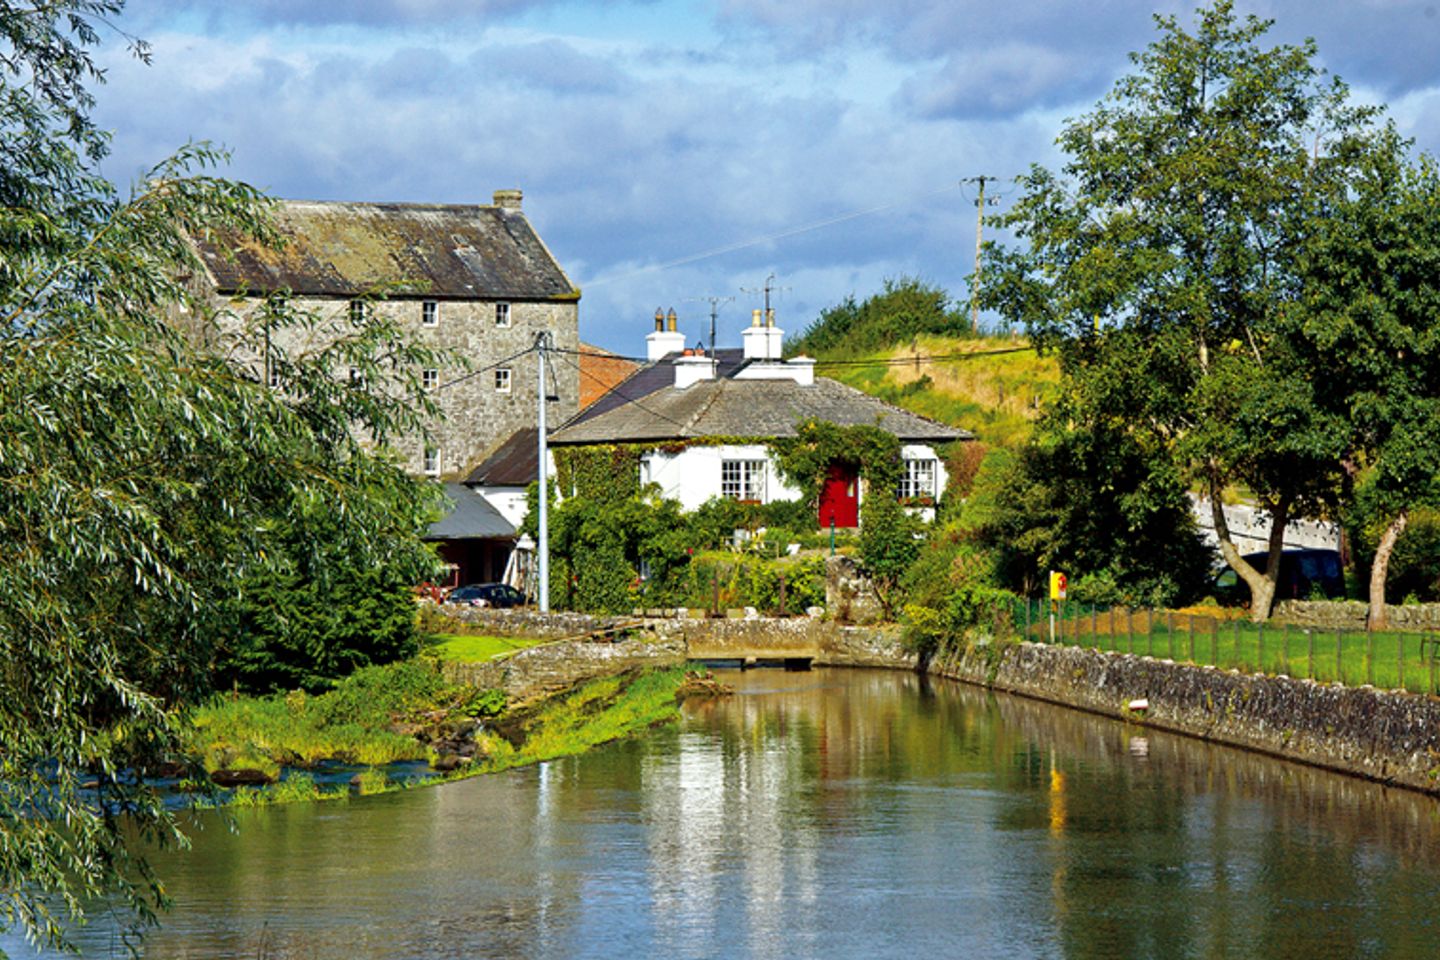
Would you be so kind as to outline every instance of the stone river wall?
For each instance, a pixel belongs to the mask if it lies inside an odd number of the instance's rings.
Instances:
[[[933,674],[1431,793],[1440,793],[1440,699],[1402,692],[1241,673],[1147,657],[1033,643],[979,644],[960,656],[929,661],[923,668]],[[505,690],[513,702],[527,702],[568,688],[583,679],[642,666],[683,664],[692,646],[718,658],[727,649],[750,651],[767,642],[779,657],[808,651],[816,665],[922,669],[915,656],[904,649],[894,627],[842,626],[821,618],[675,619],[649,619],[620,642],[562,641],[526,650],[497,663],[448,666],[450,677]],[[582,630],[613,626],[613,619],[565,616],[549,635],[572,636]],[[517,632],[535,632],[537,614],[525,614],[524,630],[508,611],[475,611],[486,624],[513,622]],[[1148,701],[1144,711],[1131,711],[1126,706],[1136,700]]]
[[[1432,793],[1440,793],[1440,700],[1415,694],[1243,673],[1130,655],[1019,642],[995,647],[978,646],[959,658],[928,664],[932,673],[1251,750]],[[1142,699],[1149,702],[1143,713],[1129,711],[1126,704]]]

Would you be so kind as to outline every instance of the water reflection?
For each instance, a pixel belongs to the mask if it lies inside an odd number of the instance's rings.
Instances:
[[[734,698],[690,705],[683,724],[567,761],[435,789],[329,805],[242,812],[235,834],[208,817],[190,855],[163,855],[160,867],[179,904],[148,948],[155,957],[793,957],[1430,957],[1437,932],[1429,902],[1440,877],[1440,820],[1434,800],[1036,703],[892,672],[838,671],[798,674],[765,671],[725,677],[742,688]],[[114,947],[103,924],[81,937],[88,956],[107,956]]]

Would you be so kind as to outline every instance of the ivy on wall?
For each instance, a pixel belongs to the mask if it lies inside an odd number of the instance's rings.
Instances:
[[[770,443],[777,467],[786,480],[802,491],[807,506],[816,509],[831,465],[837,463],[856,469],[874,490],[897,490],[904,469],[899,439],[876,426],[868,425],[841,426],[826,421],[807,419],[797,425],[797,435],[792,438],[777,438]]]

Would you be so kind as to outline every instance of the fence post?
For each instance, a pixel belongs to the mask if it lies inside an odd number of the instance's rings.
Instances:
[[[1097,641],[1098,616],[1095,604],[1092,603],[1091,614],[1091,643],[1097,650],[1101,649],[1101,645]]]
[[[1397,634],[1397,662],[1398,684],[1399,689],[1406,690],[1405,678],[1404,657],[1404,633],[1401,632]]]
[[[787,616],[786,603],[787,598],[786,593],[786,580],[784,572],[780,571],[778,574],[779,590],[779,613],[781,617]]]
[[[1366,630],[1366,683],[1372,686],[1374,685],[1374,631]]]
[[[1218,658],[1218,620],[1212,616],[1210,619],[1210,638],[1211,642],[1210,659],[1213,666],[1219,667]]]
[[[1169,659],[1174,660],[1175,654],[1174,639],[1175,641],[1174,612],[1167,610],[1166,614],[1167,632],[1167,653]]]
[[[1336,678],[1339,683],[1344,684],[1344,679],[1342,657],[1342,638],[1341,631],[1337,628],[1335,633],[1336,671]]]
[[[1315,679],[1315,633],[1311,630],[1306,630],[1305,632],[1308,639],[1308,678]]]
[[[1193,663],[1195,660],[1195,615],[1192,613],[1187,615],[1188,625],[1188,659]]]
[[[1263,674],[1268,672],[1265,667],[1264,648],[1264,624],[1262,621],[1258,626],[1257,652],[1258,666],[1258,672]]]

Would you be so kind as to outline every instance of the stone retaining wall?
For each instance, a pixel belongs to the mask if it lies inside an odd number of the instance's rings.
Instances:
[[[1281,601],[1274,605],[1274,618],[1303,626],[1316,626],[1329,629],[1366,629],[1368,604],[1361,601]],[[1388,605],[1386,609],[1387,625],[1394,628],[1425,630],[1440,630],[1440,603]]]
[[[928,665],[932,673],[1210,740],[1432,793],[1440,791],[1440,699],[1406,693],[1249,674],[1163,660],[1070,647],[1021,643],[975,648],[961,657]],[[1140,698],[1149,701],[1144,713],[1130,713],[1125,705]]]

